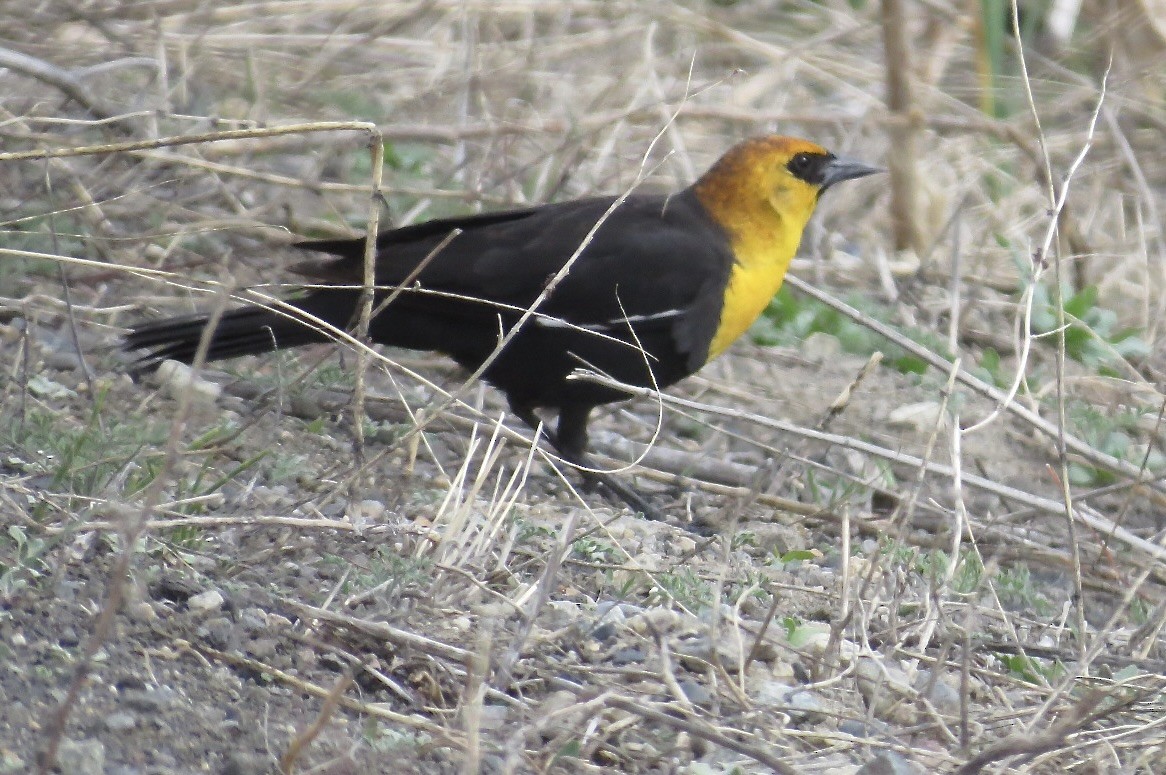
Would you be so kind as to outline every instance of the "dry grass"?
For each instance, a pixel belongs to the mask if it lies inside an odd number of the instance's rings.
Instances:
[[[1164,42],[1142,16],[1150,3],[1087,4],[1064,47],[1048,31],[1005,42],[1007,69],[989,78],[985,27],[942,3],[905,4],[901,34],[883,35],[881,9],[860,3],[476,2],[371,3],[336,0],[213,3],[45,3],[0,12],[0,341],[6,354],[0,403],[0,625],[9,672],[0,695],[20,699],[1,713],[0,773],[33,766],[32,739],[43,763],[99,743],[110,761],[191,768],[255,754],[255,771],[853,771],[891,753],[936,772],[1152,772],[1163,768],[1166,598],[1161,367],[1166,291]],[[360,234],[371,217],[398,225],[438,215],[643,188],[681,188],[736,139],[776,129],[909,172],[892,186],[853,184],[825,197],[793,272],[845,314],[931,365],[922,378],[866,366],[870,352],[836,352],[843,322],[790,349],[743,343],[668,398],[643,397],[597,422],[600,449],[683,520],[715,526],[715,539],[635,519],[573,489],[576,479],[504,422],[497,397],[427,355],[346,348],[233,363],[234,380],[213,371],[170,381],[161,393],[122,378],[114,344],[123,327],[144,317],[279,295],[293,235]],[[126,677],[189,692],[189,722],[114,732],[101,724]],[[157,579],[173,572],[247,602],[217,619],[159,598]],[[238,684],[237,712],[264,725],[224,735],[209,723],[218,679]],[[261,610],[272,651],[212,636]],[[911,69],[883,61],[883,41],[910,48]],[[370,173],[369,138],[386,157],[383,180]],[[1127,326],[1147,347],[1134,354],[1119,332]],[[893,111],[884,104],[887,78],[898,85]]]

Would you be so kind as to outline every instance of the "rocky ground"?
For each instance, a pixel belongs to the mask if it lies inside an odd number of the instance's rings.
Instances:
[[[1162,174],[1147,161],[1136,193],[1105,177],[1124,163],[1116,129],[1081,170],[1074,228],[1092,251],[1072,267],[1101,288],[1092,304],[1067,305],[1092,334],[1067,336],[1061,378],[1053,339],[1016,336],[1027,296],[1025,266],[1047,223],[1023,114],[989,123],[941,52],[974,73],[975,46],[941,15],[918,27],[928,58],[927,198],[936,249],[927,257],[892,251],[885,186],[831,192],[807,237],[793,274],[862,308],[858,322],[795,295],[730,352],[658,401],[645,397],[598,412],[592,435],[603,460],[665,512],[664,522],[637,517],[531,446],[496,394],[434,355],[382,350],[368,356],[361,443],[351,423],[357,354],[330,345],[131,380],[117,339],[133,322],[215,304],[222,287],[282,291],[297,255],[286,234],[359,233],[369,208],[366,134],[308,130],[144,148],[146,139],[328,119],[377,121],[387,141],[384,222],[621,190],[644,168],[659,189],[685,184],[734,137],[782,127],[876,159],[886,154],[877,14],[848,4],[806,4],[775,16],[767,4],[366,5],[337,1],[259,6],[240,3],[39,9],[8,24],[13,48],[52,66],[33,73],[11,60],[0,72],[2,152],[133,142],[143,146],[61,158],[0,158],[0,607],[0,773],[33,772],[51,751],[61,773],[683,772],[688,773],[1156,772],[1166,769],[1164,619],[1159,363],[1149,217]],[[1036,89],[1059,173],[1085,141],[1093,92],[1049,65]],[[1142,81],[1128,70],[1112,87],[1128,111],[1129,152],[1144,160]],[[869,329],[879,321],[908,334],[938,361],[929,369]],[[1136,355],[1116,332],[1128,324],[1148,346]],[[1027,378],[1002,410],[999,398],[1018,369]],[[627,65],[617,78],[584,65],[614,59]],[[951,320],[964,381],[952,382]]]

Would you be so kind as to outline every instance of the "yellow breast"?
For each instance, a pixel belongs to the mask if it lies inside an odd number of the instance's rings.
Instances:
[[[736,260],[732,268],[717,329],[710,345],[708,358],[716,357],[751,326],[781,287],[785,274],[799,245],[804,220],[799,223],[776,223],[767,228],[752,227],[730,236]]]

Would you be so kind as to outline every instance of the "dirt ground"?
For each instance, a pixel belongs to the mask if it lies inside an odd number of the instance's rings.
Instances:
[[[792,274],[861,308],[859,323],[802,299],[660,400],[644,397],[597,412],[592,437],[599,453],[668,517],[657,523],[634,515],[531,444],[496,393],[432,354],[380,349],[367,357],[362,444],[353,435],[354,349],[323,345],[132,380],[118,338],[135,321],[214,306],[243,286],[278,294],[291,284],[292,235],[359,234],[370,212],[368,132],[294,125],[322,121],[375,121],[387,145],[379,213],[385,224],[601,192],[685,186],[734,139],[779,128],[879,162],[890,152],[877,10],[858,3],[545,3],[175,3],[46,5],[7,20],[0,58],[0,444],[0,774],[48,769],[82,775],[463,772],[1149,773],[1166,771],[1166,665],[1159,317],[1160,213],[1166,173],[1147,139],[1163,115],[1161,70],[1116,62],[1108,99],[1125,111],[1090,139],[1096,82],[1064,72],[1089,58],[1102,25],[1087,5],[1076,49],[1029,54],[1057,181],[1091,140],[1048,271],[1099,289],[1095,305],[1067,306],[1093,334],[1066,340],[1062,373],[1054,337],[1020,336],[1033,256],[1048,223],[1024,102],[1009,117],[988,119],[976,97],[976,43],[965,18],[913,5],[924,129],[918,157],[930,252],[895,250],[887,184],[858,184],[825,197]],[[937,359],[930,368],[907,369],[903,347],[868,333],[881,321]],[[45,159],[31,151],[117,143],[125,147]],[[1147,346],[1135,355],[1113,356],[1128,325]],[[1142,161],[1139,186],[1113,182],[1128,158]],[[1017,370],[1026,380],[1002,403]]]

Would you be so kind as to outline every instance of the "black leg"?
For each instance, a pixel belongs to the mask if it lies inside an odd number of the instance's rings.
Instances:
[[[555,446],[565,457],[572,462],[578,463],[587,457],[588,434],[587,427],[590,412],[593,407],[589,405],[568,405],[560,408],[555,439]]]
[[[561,408],[556,433],[547,433],[547,438],[564,460],[584,469],[597,467],[586,451],[588,441],[587,426],[591,405],[569,405]],[[647,518],[659,521],[664,520],[664,515],[635,490],[609,474],[580,470],[584,480],[598,485],[623,502],[634,511],[642,513]],[[512,412],[532,429],[536,429],[540,422],[532,407],[511,405]]]

